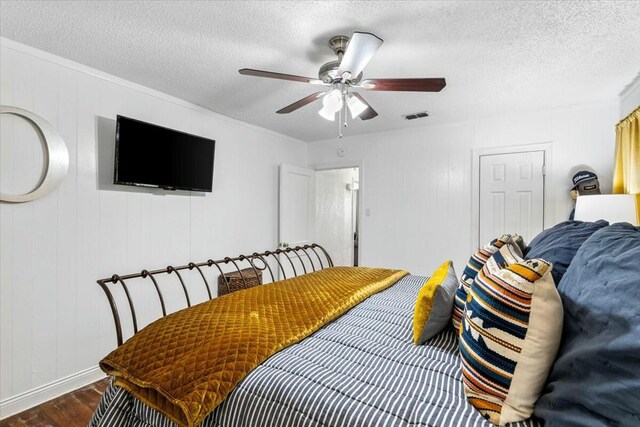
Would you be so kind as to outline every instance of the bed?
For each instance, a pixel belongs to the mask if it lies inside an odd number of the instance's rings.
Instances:
[[[370,293],[304,337],[273,352],[256,364],[207,412],[191,425],[218,426],[470,426],[491,425],[468,402],[463,390],[463,378],[456,334],[448,327],[423,345],[414,345],[411,338],[411,325],[416,297],[427,277],[400,275],[381,288]],[[640,417],[640,375],[635,355],[640,353],[640,323],[628,321],[640,317],[640,228],[624,223],[565,221],[539,234],[524,251],[527,259],[541,259],[554,264],[554,281],[564,306],[564,324],[561,344],[542,393],[535,405],[534,417],[511,425],[532,426],[636,426]],[[189,306],[188,287],[179,272],[190,270],[199,275],[211,296],[204,270],[210,268],[223,274],[223,266],[231,266],[239,272],[241,262],[268,273],[274,283],[256,288],[286,289],[299,277],[307,278],[332,265],[329,255],[318,245],[306,246],[181,266],[102,279],[97,282],[105,291],[113,313],[119,350],[161,323],[163,318],[138,332],[134,304],[126,282],[132,278],[141,278],[153,283],[165,316],[165,303],[156,279],[160,275],[175,276]],[[117,377],[112,379],[89,426],[175,426],[167,417],[127,391]],[[123,344],[122,318],[111,289],[120,285],[126,296],[121,308],[130,308],[133,337]],[[286,280],[277,282],[274,272]],[[291,288],[297,297],[300,288]],[[235,294],[246,295],[251,289]]]
[[[424,345],[413,345],[411,325],[416,296],[427,277],[409,275],[404,277],[388,288],[369,297],[341,316],[301,341],[278,352],[250,372],[216,408],[203,421],[202,426],[372,426],[491,426],[467,401],[464,394],[456,338],[453,330],[447,329]],[[121,388],[110,383],[90,423],[91,427],[120,425],[143,426],[174,426],[172,422],[159,412],[146,405]],[[542,426],[538,420],[531,419],[511,426]]]
[[[369,297],[332,322],[325,325],[307,338],[276,353],[250,372],[216,408],[202,422],[202,426],[332,426],[336,425],[457,426],[461,425],[476,426],[491,425],[465,400],[456,337],[453,330],[447,329],[424,345],[413,345],[411,325],[416,296],[427,277],[407,275],[386,289]],[[332,267],[331,257],[317,244],[256,254],[152,271],[145,270],[138,275],[114,276],[97,282],[105,291],[114,311],[119,346],[123,340],[120,314],[108,285],[121,285],[127,296],[128,305],[135,319],[135,306],[125,281],[136,276],[152,280],[165,314],[163,297],[155,279],[160,274],[175,274],[189,301],[180,271],[197,269],[208,288],[208,283],[201,269],[209,267],[222,271],[224,265],[233,266],[238,272],[243,261],[251,267],[265,271],[273,277],[276,269],[284,278]],[[172,421],[111,381],[91,421],[90,426],[175,426]],[[525,426],[539,426],[540,422],[534,419],[514,425]]]

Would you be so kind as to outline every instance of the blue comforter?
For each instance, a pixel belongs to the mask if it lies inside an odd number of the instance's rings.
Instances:
[[[556,361],[550,373],[547,386],[535,409],[537,415],[543,417],[549,426],[570,427],[640,426],[640,228],[626,223],[616,223],[594,233],[580,248],[558,287],[564,306],[564,323],[563,338]]]

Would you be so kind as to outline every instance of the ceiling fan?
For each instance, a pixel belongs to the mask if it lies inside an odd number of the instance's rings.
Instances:
[[[319,99],[323,99],[323,106],[319,113],[325,119],[334,121],[336,113],[340,112],[340,120],[344,110],[344,125],[347,126],[347,107],[351,113],[352,119],[358,117],[362,120],[369,120],[379,115],[359,93],[351,90],[360,89],[372,91],[402,91],[425,92],[440,92],[446,85],[445,78],[403,78],[381,79],[363,79],[362,71],[383,43],[382,39],[370,33],[364,32],[354,32],[351,38],[341,35],[332,37],[328,43],[339,59],[328,62],[320,67],[317,79],[308,77],[244,68],[239,70],[239,74],[300,82],[324,87],[328,89],[314,93],[291,104],[277,111],[278,114],[290,113]]]

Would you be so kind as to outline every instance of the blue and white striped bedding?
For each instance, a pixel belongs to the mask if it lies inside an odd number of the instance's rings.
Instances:
[[[391,287],[369,298],[336,320],[302,341],[277,353],[251,372],[203,422],[206,427],[277,426],[484,426],[491,425],[465,400],[456,338],[450,330],[443,332],[424,345],[418,347],[412,343],[412,319],[416,296],[426,277],[407,276]],[[89,426],[174,426],[165,417],[142,403],[120,388],[109,385]],[[542,424],[534,420],[511,425],[536,426]]]

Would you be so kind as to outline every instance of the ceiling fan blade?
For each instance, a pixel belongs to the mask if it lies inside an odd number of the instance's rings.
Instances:
[[[317,92],[299,100],[275,112],[279,114],[284,114],[292,112],[302,107],[315,101],[316,100],[321,98],[327,94],[327,92]]]
[[[364,98],[359,94],[355,92],[352,92],[352,95],[357,98],[364,104],[368,107],[368,108],[361,113],[358,117],[362,120],[369,120],[379,115]]]
[[[239,74],[246,75],[261,77],[301,82],[305,83],[321,85],[326,85],[322,80],[306,77],[294,75],[252,69],[244,68],[239,70]]]
[[[349,72],[351,78],[356,78],[362,71],[383,43],[383,40],[371,33],[355,32],[350,40],[346,51],[343,57],[338,70],[338,75],[343,77],[345,72]]]
[[[405,79],[368,79],[360,82],[359,86],[366,90],[379,91],[406,91],[429,92],[439,92],[446,86],[446,82],[444,78],[409,78]]]

